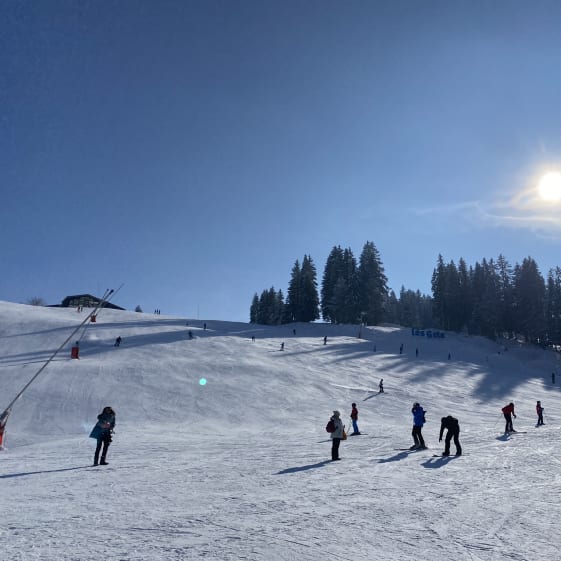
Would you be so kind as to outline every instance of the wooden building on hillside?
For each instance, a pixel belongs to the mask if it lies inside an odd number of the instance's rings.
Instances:
[[[80,294],[78,295],[72,295],[64,298],[61,304],[50,306],[53,307],[76,307],[81,306],[85,308],[94,308],[99,305],[102,299],[89,294]],[[110,309],[124,310],[126,309],[106,301],[102,307]]]

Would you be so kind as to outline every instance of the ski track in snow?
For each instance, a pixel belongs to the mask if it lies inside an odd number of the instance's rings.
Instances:
[[[7,449],[0,453],[0,500],[3,507],[2,558],[11,561],[299,560],[480,561],[558,559],[561,539],[550,527],[561,514],[557,424],[535,429],[534,403],[540,397],[553,417],[561,404],[557,390],[528,375],[524,349],[514,349],[502,368],[501,357],[493,357],[493,371],[486,372],[490,341],[453,335],[444,340],[421,341],[404,329],[362,329],[367,341],[356,338],[354,326],[298,325],[296,337],[288,327],[262,328],[209,321],[206,333],[195,322],[123,312],[102,311],[98,325],[89,327],[83,338],[80,362],[59,356],[16,405],[8,423]],[[7,326],[0,340],[0,378],[6,399],[17,392],[41,364],[21,364],[35,354],[43,358],[81,317],[71,310],[38,309],[0,302],[0,317]],[[359,403],[359,427],[368,434],[341,443],[342,462],[330,462],[330,444],[324,428],[332,409],[340,409],[347,426],[352,400]],[[91,467],[94,441],[86,437],[102,405],[114,404],[118,423],[106,466]],[[460,418],[465,455],[459,458],[431,457],[443,449],[438,440],[439,418],[450,412]],[[428,411],[424,433],[429,449],[412,453],[393,450],[411,444],[411,402],[420,401]],[[513,398],[518,406],[517,426],[529,433],[519,438],[501,435],[500,407]],[[359,401],[383,376],[388,392],[379,398]],[[508,393],[481,390],[486,375]],[[550,375],[551,355],[542,351],[541,369]],[[122,347],[114,349],[111,344],[118,333],[123,337]],[[414,347],[421,346],[421,360],[414,360]],[[532,348],[532,372],[539,369]],[[203,375],[209,381],[203,389],[197,382]],[[398,355],[399,343],[405,342],[405,355]],[[450,350],[457,362],[442,359]],[[278,352],[280,341],[285,341],[285,352]],[[190,328],[196,339],[184,336]],[[320,343],[327,331],[328,345]]]

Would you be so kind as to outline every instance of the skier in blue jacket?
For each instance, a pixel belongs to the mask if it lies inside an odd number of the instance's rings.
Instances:
[[[418,402],[415,402],[411,411],[413,416],[413,425],[412,434],[414,441],[414,445],[410,447],[411,450],[418,449],[427,449],[422,434],[422,428],[424,424],[425,420],[425,412]]]
[[[108,465],[106,458],[109,446],[112,441],[112,433],[115,426],[116,419],[116,415],[114,411],[111,407],[105,407],[102,412],[97,418],[98,420],[91,432],[90,437],[97,440],[97,444],[94,456],[94,466],[101,465]],[[98,463],[100,451],[101,451],[101,461]]]

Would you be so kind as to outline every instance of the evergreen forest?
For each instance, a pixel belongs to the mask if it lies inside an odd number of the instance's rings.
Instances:
[[[374,243],[367,241],[357,261],[351,248],[333,247],[327,258],[319,288],[317,270],[311,255],[304,255],[302,261],[296,260],[292,268],[286,294],[272,287],[254,295],[250,308],[250,323],[273,325],[321,320],[337,324],[377,325],[386,323],[423,329],[432,328],[485,336],[494,339],[501,337],[509,339],[519,337],[530,343],[546,346],[561,346],[561,268],[557,267],[549,271],[546,279],[542,275],[535,260],[530,257],[512,266],[503,255],[468,266],[463,258],[447,262],[439,254],[431,279],[431,296],[402,287],[398,294],[389,289],[381,257]]]

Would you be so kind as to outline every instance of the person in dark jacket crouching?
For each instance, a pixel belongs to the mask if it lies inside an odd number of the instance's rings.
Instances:
[[[100,415],[98,415],[98,421],[90,433],[90,437],[97,439],[97,444],[94,456],[94,466],[101,465],[108,465],[106,459],[108,448],[112,440],[112,433],[115,426],[116,419],[116,415],[114,411],[111,407],[105,407]],[[101,450],[101,461],[99,461],[99,456]]]
[[[453,437],[456,450],[456,456],[460,456],[462,453],[462,449],[459,440],[460,427],[457,419],[449,415],[446,417],[442,417],[441,422],[439,441],[442,441],[443,432],[447,428],[447,433],[445,439],[445,448],[443,456],[449,456],[450,452],[450,443]]]

